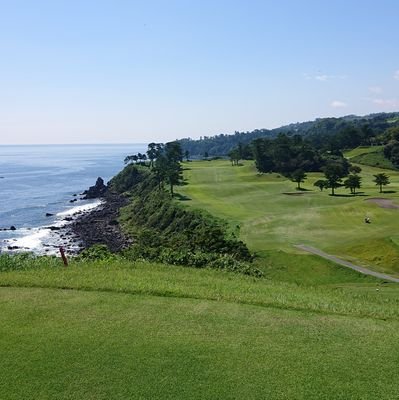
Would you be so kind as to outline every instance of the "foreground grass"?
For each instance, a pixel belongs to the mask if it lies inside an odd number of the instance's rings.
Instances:
[[[0,327],[0,352],[2,364],[0,371],[0,391],[2,399],[202,399],[377,399],[395,399],[399,389],[397,380],[398,322],[331,316],[270,309],[232,303],[130,295],[125,294],[39,289],[0,288],[0,312],[2,316]]]
[[[399,251],[397,227],[399,213],[398,209],[385,209],[365,200],[374,197],[390,198],[394,204],[399,204],[399,172],[389,171],[391,183],[381,195],[373,180],[372,176],[384,170],[362,165],[362,190],[357,196],[353,196],[344,188],[337,190],[337,196],[331,196],[325,191],[321,192],[313,186],[314,181],[323,177],[321,173],[309,174],[307,180],[303,185],[305,192],[296,192],[294,183],[277,174],[257,174],[252,162],[245,162],[243,166],[233,168],[228,161],[190,162],[185,174],[188,184],[179,188],[179,193],[190,200],[184,202],[187,206],[203,208],[215,215],[228,219],[233,229],[240,228],[238,233],[251,249],[260,254],[270,251],[282,250],[286,253],[294,255],[299,254],[292,246],[301,243],[317,247],[325,251],[388,274],[399,276]],[[364,218],[367,214],[373,222],[369,225],[364,224]]]
[[[0,357],[2,364],[0,371],[0,399],[208,399],[212,398],[235,399],[350,399],[394,399],[399,389],[397,381],[399,345],[399,303],[394,284],[385,284],[338,267],[339,284],[325,278],[316,286],[259,279],[208,269],[203,270],[116,259],[110,262],[74,262],[66,269],[56,260],[42,260],[20,265],[18,270],[7,269],[0,273]],[[312,256],[306,256],[315,271],[317,264]]]
[[[399,299],[397,295],[397,285],[385,283],[338,266],[330,271],[332,277],[324,276],[324,280],[320,279],[317,285],[298,284],[265,279],[257,279],[237,274],[205,269],[203,270],[142,262],[131,262],[121,260],[108,263],[101,262],[87,263],[72,263],[68,268],[40,265],[20,271],[5,271],[0,274],[0,286],[52,288],[124,293],[141,295],[223,301],[300,311],[385,319],[399,319]],[[306,256],[314,270],[317,275],[317,259],[313,256]],[[322,270],[318,275],[326,275],[326,271]],[[310,275],[312,270],[307,271]]]

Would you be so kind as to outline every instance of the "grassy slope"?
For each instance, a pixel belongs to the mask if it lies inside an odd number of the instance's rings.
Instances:
[[[389,169],[396,170],[391,161],[384,156],[383,149],[384,146],[373,146],[371,147],[359,147],[352,150],[346,153],[346,157],[348,157],[353,163],[357,163],[385,169]]]
[[[211,398],[294,399],[394,399],[399,389],[397,377],[399,326],[399,307],[394,285],[379,285],[377,290],[374,282],[355,287],[344,285],[340,288],[299,286],[294,284],[270,282],[212,270],[199,270],[142,263],[119,262],[108,266],[103,263],[73,265],[69,268],[40,267],[33,270],[1,272],[1,284],[13,286],[0,288],[0,355],[2,362],[0,373],[0,391],[2,399],[155,399],[206,399]]]
[[[314,181],[321,178],[321,174],[311,174],[303,186],[307,191],[300,195],[288,195],[283,193],[295,192],[295,184],[283,177],[275,174],[257,175],[252,162],[246,162],[242,167],[232,167],[226,160],[213,162],[192,162],[185,172],[190,184],[179,188],[180,192],[192,200],[185,203],[195,207],[202,207],[217,215],[228,219],[233,227],[240,225],[240,237],[255,251],[278,262],[279,256],[275,251],[280,250],[290,253],[297,253],[292,245],[300,243],[309,244],[329,252],[394,275],[399,276],[399,254],[397,226],[399,211],[395,209],[385,209],[364,200],[370,197],[379,197],[390,198],[394,203],[399,204],[399,172],[389,171],[391,183],[386,189],[386,193],[378,194],[378,189],[373,182],[373,175],[382,170],[362,165],[363,188],[362,193],[354,197],[349,195],[348,190],[343,188],[336,191],[338,196],[332,197],[325,191],[321,192],[312,186]],[[373,222],[369,225],[364,224],[364,218],[367,214]],[[297,258],[298,266],[306,264]]]

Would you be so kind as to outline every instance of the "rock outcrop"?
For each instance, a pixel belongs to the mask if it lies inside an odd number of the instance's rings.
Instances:
[[[128,204],[129,200],[123,196],[112,192],[108,192],[104,198],[104,203],[95,209],[86,214],[81,215],[70,226],[73,233],[79,237],[83,248],[87,248],[95,244],[106,244],[111,251],[116,252],[128,247],[132,242],[121,230],[117,220],[120,208]]]
[[[93,199],[103,197],[107,191],[108,187],[104,184],[104,180],[100,177],[98,177],[96,182],[94,186],[92,186],[87,190],[82,193],[84,195],[83,199]]]

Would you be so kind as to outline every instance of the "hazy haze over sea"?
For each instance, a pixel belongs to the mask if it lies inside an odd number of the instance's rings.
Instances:
[[[97,177],[102,177],[106,182],[124,167],[123,161],[126,155],[146,152],[146,144],[101,144],[94,145],[0,145],[0,228],[9,228],[14,225],[18,230],[12,231],[0,231],[0,249],[6,249],[10,245],[17,245],[41,252],[43,243],[51,236],[51,231],[41,227],[62,224],[62,219],[76,210],[93,207],[98,201],[89,201],[79,200],[71,204],[70,199],[79,198],[72,195],[79,194],[95,183]],[[55,214],[46,218],[46,213]]]

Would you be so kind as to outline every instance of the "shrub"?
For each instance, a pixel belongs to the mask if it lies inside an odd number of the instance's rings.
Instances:
[[[110,251],[106,245],[100,244],[96,244],[82,251],[76,259],[78,261],[92,261],[96,260],[107,261],[112,261],[119,257]]]

